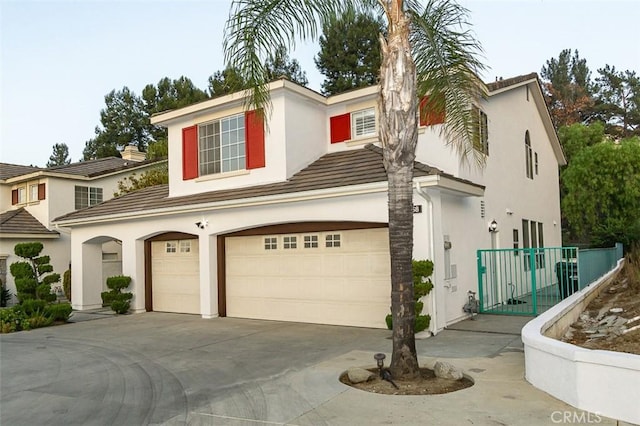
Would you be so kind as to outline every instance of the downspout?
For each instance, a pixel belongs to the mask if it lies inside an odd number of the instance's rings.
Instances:
[[[433,217],[433,203],[430,196],[425,189],[423,189],[419,181],[416,181],[416,190],[419,195],[427,201],[427,218],[430,235],[429,249],[432,260],[435,264],[434,222]],[[435,295],[436,287],[435,282],[432,291],[434,293],[431,298],[431,310],[433,317],[429,328],[432,335],[435,335],[435,330],[437,330],[436,321],[436,299]]]

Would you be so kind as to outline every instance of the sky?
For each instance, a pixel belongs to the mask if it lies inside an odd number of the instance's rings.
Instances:
[[[222,49],[225,25],[231,0],[0,0],[0,162],[45,167],[55,143],[67,143],[72,161],[80,161],[85,143],[94,136],[106,93],[126,86],[139,95],[146,84],[158,82],[163,77],[177,78],[184,75],[192,80],[197,87],[206,89],[209,75],[224,68]],[[609,64],[620,70],[633,70],[640,73],[640,46],[638,34],[640,0],[459,0],[469,11],[469,21],[484,50],[482,60],[488,69],[481,75],[486,82],[539,71],[548,59],[558,56],[563,49],[578,49],[595,77],[597,69]],[[319,49],[316,41],[299,42],[290,56],[299,61],[309,80],[311,89],[319,90],[324,77],[316,70],[313,60]]]

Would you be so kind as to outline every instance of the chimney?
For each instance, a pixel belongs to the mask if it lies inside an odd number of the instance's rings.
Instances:
[[[121,154],[121,157],[125,160],[137,162],[144,161],[146,158],[146,154],[138,150],[137,146],[133,145],[127,145]]]

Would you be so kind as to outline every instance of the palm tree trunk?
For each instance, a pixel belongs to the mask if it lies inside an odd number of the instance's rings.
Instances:
[[[393,350],[390,368],[394,378],[415,378],[419,373],[415,343],[415,308],[412,273],[413,223],[412,199],[413,189],[413,167],[417,137],[416,72],[409,41],[409,18],[402,13],[402,0],[386,0],[389,24],[387,40],[381,40],[382,58],[380,77],[381,92],[378,102],[380,113],[380,137],[383,148],[383,156],[388,178],[389,214],[389,231],[391,262],[391,275],[392,289],[391,293],[393,325]]]

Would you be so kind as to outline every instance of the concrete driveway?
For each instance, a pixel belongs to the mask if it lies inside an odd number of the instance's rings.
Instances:
[[[0,336],[0,425],[138,425],[157,424],[180,425],[271,425],[436,424],[440,425],[479,424],[554,424],[552,416],[555,411],[575,410],[528,385],[522,378],[523,360],[519,336],[506,333],[486,333],[447,330],[435,337],[419,341],[417,345],[422,364],[427,365],[437,358],[445,358],[468,370],[477,382],[472,388],[451,394],[423,397],[384,396],[362,392],[345,386],[337,381],[338,375],[351,366],[373,365],[373,353],[391,351],[390,331],[382,330],[221,318],[206,321],[197,316],[156,313],[146,313],[100,319]]]

